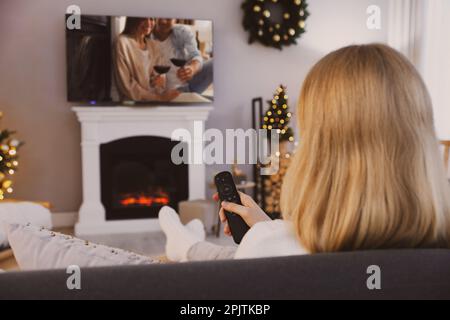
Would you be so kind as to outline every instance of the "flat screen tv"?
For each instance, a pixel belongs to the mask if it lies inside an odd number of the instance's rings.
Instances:
[[[211,21],[199,20],[146,17],[106,16],[81,15],[78,28],[66,28],[67,77],[68,101],[93,105],[118,104],[208,104],[214,100],[213,71],[213,29]]]

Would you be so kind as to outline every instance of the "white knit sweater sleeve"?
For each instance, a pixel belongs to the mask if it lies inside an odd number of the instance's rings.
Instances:
[[[309,254],[301,245],[296,237],[292,223],[281,220],[273,220],[275,221],[261,222],[254,225],[245,236],[239,246],[234,258],[237,259],[245,259],[260,258],[284,256],[300,255]]]

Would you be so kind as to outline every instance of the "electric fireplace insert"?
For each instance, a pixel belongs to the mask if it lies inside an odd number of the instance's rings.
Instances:
[[[178,143],[166,138],[144,136],[127,138],[100,145],[101,175],[101,195],[106,214],[106,220],[121,220],[157,218],[159,210],[164,206],[169,206],[177,210],[179,202],[188,199],[188,168],[187,164],[175,165],[171,160],[171,150]]]

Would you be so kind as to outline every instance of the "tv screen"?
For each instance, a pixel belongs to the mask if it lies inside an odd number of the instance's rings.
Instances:
[[[86,103],[93,105],[114,103],[119,104],[159,103],[180,104],[194,104],[211,103],[214,98],[213,73],[213,30],[211,21],[200,20],[145,17],[107,16],[81,15],[78,28],[70,28],[66,26],[68,100],[71,102]]]

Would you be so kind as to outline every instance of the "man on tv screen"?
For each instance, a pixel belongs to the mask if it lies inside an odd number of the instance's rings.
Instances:
[[[151,37],[159,43],[161,58],[167,60],[163,63],[173,63],[177,68],[171,68],[167,75],[167,80],[166,89],[176,89],[183,92],[195,92],[201,94],[213,83],[213,60],[211,59],[204,61],[198,48],[198,44],[195,36],[189,28],[180,24],[176,24],[176,19],[156,19],[156,24]]]

